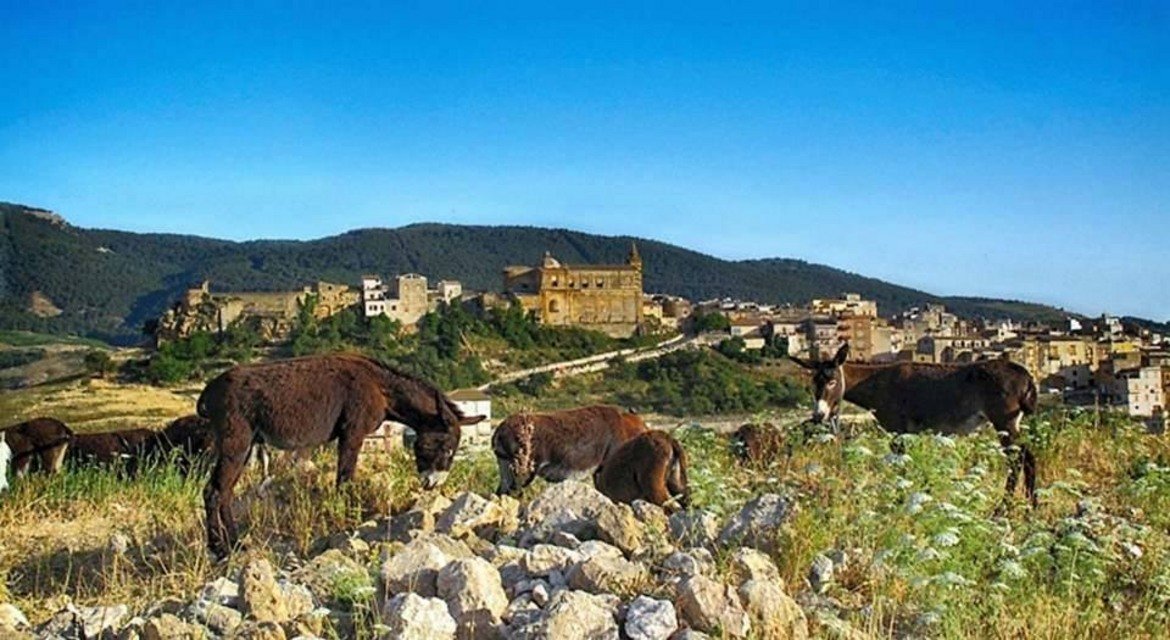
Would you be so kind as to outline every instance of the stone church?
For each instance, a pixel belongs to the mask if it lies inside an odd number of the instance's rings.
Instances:
[[[504,269],[504,291],[521,303],[526,310],[533,311],[542,324],[557,326],[578,326],[604,332],[615,337],[627,337],[634,334],[643,324],[643,280],[642,261],[635,245],[631,245],[625,264],[613,265],[564,265],[547,252],[539,266],[509,266]]]

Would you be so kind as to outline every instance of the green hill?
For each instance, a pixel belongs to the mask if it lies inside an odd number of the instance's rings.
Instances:
[[[394,229],[364,229],[310,241],[264,241],[235,242],[191,236],[80,229],[45,211],[0,202],[0,328],[79,334],[119,343],[135,342],[144,321],[159,314],[188,285],[208,278],[216,291],[295,289],[316,280],[356,283],[363,273],[394,274],[414,271],[432,278],[456,278],[471,290],[497,290],[505,264],[534,264],[546,250],[567,263],[623,262],[631,241],[636,241],[645,263],[645,290],[670,293],[696,300],[729,297],[773,303],[805,304],[813,297],[832,297],[849,290],[877,300],[883,315],[928,302],[942,302],[962,315],[1044,320],[1065,315],[1059,309],[1016,302],[967,298],[946,298],[821,265],[788,259],[728,261],[654,240],[596,235],[567,230],[529,227],[416,224]]]

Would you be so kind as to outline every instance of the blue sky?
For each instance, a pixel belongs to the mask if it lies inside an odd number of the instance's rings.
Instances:
[[[1162,3],[986,3],[828,4],[311,3],[62,3],[0,0],[0,87],[0,199],[54,209],[79,226],[187,233],[230,238],[314,238],[354,228],[426,221],[553,226],[652,237],[728,258],[785,256],[807,259],[943,294],[1023,298],[1094,314],[1107,310],[1170,320],[1170,4]]]

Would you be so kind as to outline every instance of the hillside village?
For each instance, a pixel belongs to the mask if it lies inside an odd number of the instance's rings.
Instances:
[[[159,344],[201,331],[221,332],[238,321],[252,322],[266,341],[278,342],[286,337],[300,311],[308,307],[318,319],[356,308],[366,320],[384,315],[409,332],[427,314],[444,304],[461,306],[476,313],[517,303],[543,325],[583,327],[618,337],[657,332],[696,332],[695,318],[713,314],[726,318],[725,337],[707,330],[706,341],[714,345],[726,340],[746,351],[764,351],[803,357],[826,357],[847,341],[855,360],[879,363],[901,361],[948,364],[1006,357],[1026,367],[1046,392],[1060,395],[1071,405],[1117,406],[1160,430],[1164,425],[1170,382],[1170,341],[1166,336],[1126,324],[1107,314],[1092,320],[1068,316],[1063,324],[963,318],[934,303],[883,318],[876,302],[850,292],[837,299],[812,299],[807,306],[773,305],[754,301],[717,299],[694,302],[669,294],[643,292],[643,262],[633,244],[624,264],[564,265],[547,251],[538,265],[506,266],[497,291],[468,291],[454,279],[440,279],[432,287],[426,276],[411,272],[388,277],[365,275],[358,286],[323,282],[288,292],[213,292],[209,281],[192,288],[148,329]]]
[[[1044,391],[1062,395],[1065,402],[1074,405],[1116,405],[1158,429],[1164,428],[1166,400],[1170,385],[1170,343],[1166,336],[1124,324],[1108,314],[1091,321],[1069,317],[1063,326],[996,320],[960,318],[941,305],[931,304],[883,319],[875,302],[847,293],[840,299],[813,299],[808,307],[773,307],[752,302],[728,300],[703,301],[696,306],[701,310],[723,313],[730,319],[730,335],[743,339],[745,349],[762,349],[768,343],[783,342],[786,354],[807,357],[829,357],[842,343],[849,342],[853,360],[881,363],[900,361],[949,364],[1005,357],[1026,367]]]

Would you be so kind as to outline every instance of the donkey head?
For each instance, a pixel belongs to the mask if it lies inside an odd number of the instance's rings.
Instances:
[[[828,419],[833,419],[837,416],[840,404],[845,392],[845,385],[844,376],[841,368],[848,358],[850,346],[845,342],[832,359],[823,361],[811,362],[795,357],[791,359],[802,367],[811,371],[814,390],[814,407],[811,421],[818,424]]]
[[[435,413],[427,416],[422,424],[414,425],[417,436],[413,445],[417,471],[422,477],[424,488],[431,489],[441,485],[446,479],[449,472],[461,439],[462,426],[477,424],[486,417],[481,415],[469,417],[462,416],[458,410],[454,409],[440,391],[435,390]]]

